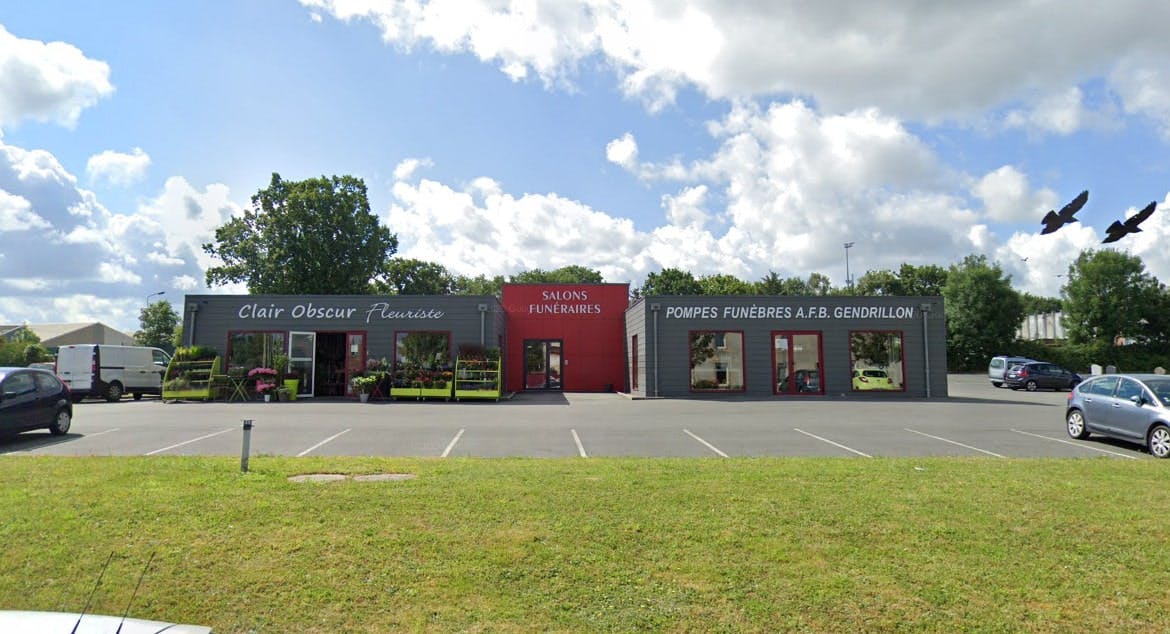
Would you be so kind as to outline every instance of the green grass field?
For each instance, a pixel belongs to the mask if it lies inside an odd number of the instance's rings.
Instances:
[[[1170,573],[1166,564],[1166,513],[1170,506],[1166,465],[1152,460],[846,459],[346,459],[254,457],[247,475],[232,458],[75,458],[8,456],[0,458],[0,609],[80,610],[111,551],[115,554],[91,610],[121,615],[152,551],[157,553],[131,610],[131,616],[211,625],[217,634],[244,632],[812,631],[817,632],[947,631],[1170,631]],[[288,476],[314,472],[417,474],[412,481],[293,483]]]

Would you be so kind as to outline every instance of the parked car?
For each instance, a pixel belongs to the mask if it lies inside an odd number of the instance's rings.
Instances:
[[[1170,458],[1170,375],[1138,374],[1130,375],[1110,374],[1088,378],[1069,393],[1065,416],[1067,434],[1076,439],[1084,439],[1095,433],[1114,438],[1142,444],[1156,458]]]
[[[894,385],[888,374],[885,370],[872,368],[858,368],[853,371],[852,386],[854,390],[890,390],[894,389]]]
[[[1005,355],[1000,355],[992,358],[989,364],[988,373],[988,379],[993,386],[998,388],[1003,386],[1003,376],[1012,365],[1030,362],[1035,360],[1025,357]]]
[[[1039,389],[1070,390],[1081,382],[1082,378],[1076,373],[1054,364],[1038,361],[1032,361],[1014,365],[1005,373],[1003,382],[1004,386],[1016,390],[1023,388],[1030,392]]]
[[[45,370],[28,368],[0,367],[0,432],[17,433],[29,430],[47,428],[54,435],[63,435],[69,431],[72,415],[72,403],[68,387],[53,373]]]
[[[821,387],[819,374],[819,370],[813,369],[798,369],[791,376],[787,376],[783,378],[778,386],[778,392],[786,392],[791,389],[800,393],[814,393],[821,392]]]

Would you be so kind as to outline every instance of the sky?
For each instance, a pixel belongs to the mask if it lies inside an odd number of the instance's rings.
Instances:
[[[0,6],[0,323],[100,322],[133,333],[145,303],[165,299],[181,312],[185,294],[246,292],[242,286],[206,287],[204,272],[216,263],[200,248],[278,172],[286,181],[346,174],[365,180],[372,209],[399,239],[398,256],[440,263],[454,274],[495,276],[578,264],[635,287],[664,267],[757,280],[771,272],[800,279],[821,272],[838,287],[870,270],[897,269],[902,264],[950,266],[975,253],[999,263],[1017,290],[1057,298],[1069,266],[1084,249],[1114,248],[1138,256],[1157,279],[1170,283],[1170,250],[1156,246],[1170,233],[1170,8],[1165,0],[987,0],[982,2],[717,0],[236,0],[91,2],[42,0]],[[1160,207],[1136,235],[1102,246],[1106,227],[1154,201]],[[1086,190],[1091,196],[1074,223],[1042,236],[1040,219]]]

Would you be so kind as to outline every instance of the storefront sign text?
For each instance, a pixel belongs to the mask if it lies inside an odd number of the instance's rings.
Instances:
[[[355,307],[315,305],[311,302],[285,307],[272,304],[266,306],[255,303],[243,304],[236,314],[241,319],[307,319],[330,320],[350,320],[363,309]],[[445,313],[441,310],[420,308],[393,310],[388,302],[376,302],[364,310],[367,324],[376,319],[441,319]]]
[[[554,291],[546,290],[541,293],[541,303],[529,303],[528,308],[528,314],[602,314],[601,304],[589,303],[589,292],[585,290],[564,290]]]
[[[770,306],[752,305],[750,306],[670,306],[665,309],[665,316],[669,319],[912,319],[915,315],[915,308],[911,306],[838,306],[834,307],[820,306]]]

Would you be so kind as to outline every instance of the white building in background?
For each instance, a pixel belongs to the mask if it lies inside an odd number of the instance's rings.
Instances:
[[[1059,312],[1027,315],[1017,331],[1017,338],[1024,340],[1062,340],[1067,338],[1063,322],[1063,312]]]

